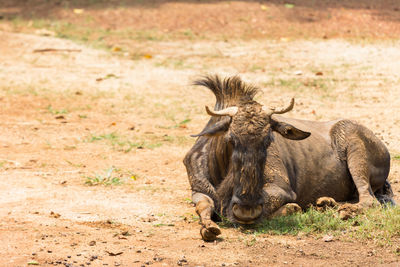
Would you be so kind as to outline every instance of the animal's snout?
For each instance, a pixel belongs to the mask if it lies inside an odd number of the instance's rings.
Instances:
[[[256,219],[257,219],[261,216],[263,208],[264,207],[260,204],[259,204],[255,206],[242,206],[238,204],[234,204],[232,207],[232,210],[234,217],[237,221],[238,222],[242,224],[250,224],[254,223]]]

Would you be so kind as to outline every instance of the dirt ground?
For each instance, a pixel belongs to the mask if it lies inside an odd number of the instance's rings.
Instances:
[[[28,264],[78,266],[174,266],[178,265],[201,266],[399,266],[400,258],[395,252],[399,245],[381,246],[373,241],[357,241],[347,237],[335,237],[332,242],[324,242],[321,236],[289,236],[255,235],[233,228],[223,229],[222,238],[213,244],[200,240],[198,221],[190,201],[190,191],[182,159],[195,140],[188,136],[200,131],[208,118],[204,111],[204,105],[212,105],[214,100],[210,92],[190,85],[193,80],[203,74],[239,75],[245,80],[261,87],[263,93],[256,98],[266,105],[284,105],[293,95],[298,103],[288,116],[313,120],[327,120],[342,117],[354,119],[368,126],[386,143],[393,157],[390,178],[396,198],[400,202],[400,114],[400,42],[392,39],[375,42],[357,42],[340,39],[303,40],[294,34],[293,38],[216,40],[211,39],[150,41],[132,44],[142,51],[144,46],[150,55],[132,60],[128,53],[115,53],[91,48],[64,39],[12,32],[10,24],[4,23],[0,35],[0,239],[0,266],[24,266]],[[118,182],[89,186],[84,182],[93,181],[97,177],[116,178]],[[389,4],[382,14],[397,16],[398,10]],[[381,26],[388,31],[398,21],[393,18]],[[45,48],[55,48],[61,51],[34,52]],[[249,1],[249,8],[260,8],[258,3]],[[113,172],[106,176],[111,167]]]

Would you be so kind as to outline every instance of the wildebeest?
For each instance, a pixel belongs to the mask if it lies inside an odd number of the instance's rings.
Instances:
[[[216,76],[206,76],[193,84],[208,87],[214,94],[217,100],[213,111],[206,106],[206,111],[211,117],[204,129],[197,135],[198,139],[184,159],[192,192],[192,201],[195,203],[202,227],[200,232],[204,240],[214,240],[221,233],[219,228],[213,219],[216,214],[223,216],[235,223],[251,224],[262,218],[287,214],[307,207],[321,197],[326,197],[341,202],[356,200],[357,207],[370,207],[377,199],[382,203],[393,203],[391,186],[387,180],[390,167],[390,156],[386,147],[370,130],[351,120],[340,120],[321,122],[292,119],[277,115],[290,111],[294,105],[294,98],[288,107],[281,109],[269,109],[255,101],[254,97],[259,90],[254,86],[246,85],[237,75],[223,80]]]

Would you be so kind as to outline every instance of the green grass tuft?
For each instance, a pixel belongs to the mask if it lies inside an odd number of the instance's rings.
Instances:
[[[85,140],[88,142],[92,142],[104,140],[108,140],[111,145],[118,150],[127,153],[131,151],[133,149],[144,149],[142,148],[153,149],[162,146],[162,143],[158,142],[135,141],[128,140],[126,137],[122,136],[115,132],[111,132],[113,133],[105,134],[99,134],[101,135],[92,134]]]
[[[104,174],[95,174],[95,176],[88,176],[84,177],[86,178],[85,184],[90,186],[103,185],[109,186],[110,185],[120,185],[123,183],[120,178],[120,177],[113,175],[113,172],[119,170],[112,167],[108,169],[107,169]]]
[[[382,206],[380,207],[368,209],[365,213],[360,215],[355,218],[355,220],[359,226],[355,227],[355,231],[352,231],[352,236],[357,237],[364,239],[375,240],[378,244],[382,245],[391,244],[393,243],[394,238],[400,238],[400,206],[392,207],[388,207]]]
[[[308,234],[309,233],[325,233],[333,231],[340,231],[346,229],[352,225],[352,220],[344,221],[339,218],[336,211],[332,209],[328,209],[328,210],[324,212],[319,212],[313,208],[309,208],[306,212],[302,213],[297,213],[292,215],[270,219],[264,221],[257,226],[256,232],[263,233],[285,235],[285,234],[296,235],[301,232]]]
[[[54,109],[51,105],[47,106],[48,113],[49,112],[54,115],[64,114],[68,114],[69,113],[67,109],[63,109],[57,110],[55,109]]]
[[[255,226],[254,232],[258,234],[291,235],[298,235],[299,233],[320,235],[325,234],[331,234],[337,236],[341,235],[361,240],[373,240],[379,244],[384,246],[393,244],[394,240],[399,240],[400,236],[400,207],[396,206],[381,206],[368,209],[363,213],[355,217],[348,220],[341,220],[338,215],[337,210],[333,209],[329,209],[323,212],[318,211],[312,208],[303,213],[297,213],[289,216],[273,218],[262,222]]]

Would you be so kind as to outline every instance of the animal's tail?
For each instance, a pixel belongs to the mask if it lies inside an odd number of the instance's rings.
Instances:
[[[396,205],[395,201],[393,199],[393,192],[390,184],[386,179],[385,183],[382,188],[375,192],[375,196],[381,204],[386,205]]]

